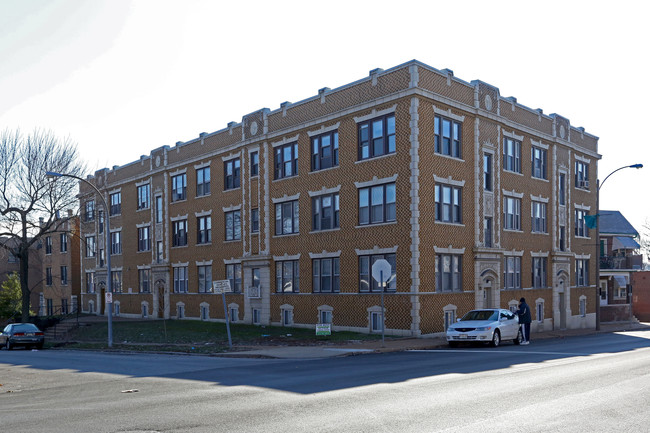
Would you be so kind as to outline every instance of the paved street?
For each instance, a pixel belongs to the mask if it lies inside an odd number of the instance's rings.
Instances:
[[[372,354],[318,359],[259,359],[57,351],[0,351],[0,415],[1,431],[24,432],[330,432],[379,432],[478,431],[505,430],[512,432],[570,431],[575,432],[646,431],[650,420],[650,331],[636,331],[534,341],[530,346],[472,347]]]

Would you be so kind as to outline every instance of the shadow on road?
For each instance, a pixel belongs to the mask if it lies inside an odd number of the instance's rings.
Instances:
[[[130,354],[60,351],[25,352],[16,361],[4,351],[0,352],[0,363],[44,370],[68,369],[80,372],[106,373],[134,377],[158,377],[207,382],[223,386],[241,386],[258,387],[302,394],[312,394],[384,383],[396,383],[425,377],[440,376],[448,374],[468,374],[508,368],[521,364],[538,363],[575,357],[587,357],[625,352],[650,347],[650,330],[645,329],[623,333],[600,334],[534,341],[528,346],[505,345],[498,348],[470,346],[453,349],[438,349],[423,351],[397,352],[304,360],[281,360],[204,357],[180,355]]]

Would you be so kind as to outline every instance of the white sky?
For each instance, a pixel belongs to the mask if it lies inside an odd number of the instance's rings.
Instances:
[[[157,147],[195,138],[202,132],[214,132],[260,108],[277,109],[283,101],[295,102],[314,95],[323,87],[334,88],[365,77],[374,68],[387,69],[414,58],[438,69],[451,68],[456,77],[468,81],[479,79],[498,87],[503,97],[515,96],[521,104],[569,118],[573,126],[580,126],[600,138],[600,179],[618,167],[642,162],[646,167],[640,170],[627,169],[613,175],[601,190],[601,209],[620,210],[639,231],[650,214],[646,188],[650,183],[650,143],[645,134],[650,99],[648,47],[650,41],[649,8],[643,1],[418,1],[404,0],[382,1],[247,1],[243,2],[136,0],[0,0],[0,130],[20,128],[26,133],[37,126],[74,139],[91,170],[129,163]]]

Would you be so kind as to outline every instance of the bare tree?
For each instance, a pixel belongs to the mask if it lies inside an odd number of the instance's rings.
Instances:
[[[54,182],[47,178],[46,172],[50,171],[81,176],[85,171],[85,165],[78,161],[78,154],[76,146],[69,138],[59,139],[49,131],[37,130],[25,136],[19,131],[4,130],[0,135],[0,239],[5,239],[0,245],[19,259],[19,273],[22,296],[21,314],[23,322],[29,319],[31,289],[28,280],[30,247],[49,234],[63,231],[65,220],[59,218],[59,213],[70,208],[76,208],[77,203],[78,182],[72,178],[59,178]]]

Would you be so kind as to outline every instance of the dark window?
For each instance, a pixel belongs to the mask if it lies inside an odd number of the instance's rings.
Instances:
[[[504,138],[504,147],[503,151],[504,161],[504,170],[521,173],[521,142],[510,138]]]
[[[45,239],[45,253],[48,254],[52,254],[52,240],[50,236],[47,236]]]
[[[95,202],[91,200],[85,203],[85,208],[84,219],[86,222],[93,221],[95,217],[94,215],[95,209]]]
[[[383,223],[396,220],[396,195],[394,182],[387,184],[368,187],[359,189],[359,224],[362,225]]]
[[[212,265],[206,265],[204,266],[197,266],[198,278],[198,293],[208,293],[212,292]]]
[[[117,193],[110,194],[110,216],[112,216],[121,214],[121,192],[117,192]]]
[[[585,217],[588,213],[584,210],[576,209],[575,212],[575,236],[582,237],[589,237],[589,232],[588,228],[585,223]]]
[[[224,165],[224,189],[226,190],[238,188],[240,187],[240,175],[241,171],[240,166],[240,159],[236,158],[225,162]]]
[[[299,209],[298,200],[275,204],[275,235],[284,235],[288,234],[299,233]]]
[[[580,161],[576,161],[575,166],[575,187],[585,189],[589,189],[589,165]]]
[[[444,292],[453,291],[462,291],[462,256],[451,254],[438,254],[436,257],[436,290]]]
[[[536,178],[547,179],[547,150],[535,147],[532,147],[531,158],[532,156],[532,176]]]
[[[60,252],[63,253],[67,252],[68,246],[68,241],[67,234],[65,233],[61,233],[60,236]]]
[[[52,269],[51,267],[47,267],[46,270],[46,284],[47,286],[51,286],[53,284]]]
[[[187,293],[188,289],[188,268],[183,266],[179,267],[173,267],[174,287],[174,293]]]
[[[67,266],[62,266],[60,267],[61,279],[61,284],[63,285],[67,285],[68,283],[68,270]]]
[[[359,291],[363,293],[368,292],[382,292],[378,282],[372,277],[372,266],[377,260],[384,259],[391,265],[391,275],[385,287],[384,291],[388,292],[392,292],[396,291],[396,255],[392,253],[390,254],[384,254],[359,256]]]
[[[116,232],[112,232],[110,233],[111,243],[111,254],[115,255],[120,254],[122,253],[121,234],[122,233],[118,231]]]
[[[461,157],[461,123],[441,116],[435,116],[434,121],[435,152],[441,154],[459,158]]]
[[[292,143],[276,147],[274,151],[275,155],[275,165],[274,178],[279,179],[298,175],[298,143]]]
[[[235,293],[241,293],[242,275],[242,264],[227,264],[226,267],[226,279],[229,280],[231,289]]]
[[[98,224],[99,232],[100,234],[104,232],[104,211],[100,210],[98,212]]]
[[[241,240],[241,211],[236,209],[235,211],[225,212],[225,241],[237,240]]]
[[[517,289],[521,288],[521,257],[508,256],[504,258],[504,289]]]
[[[312,198],[312,216],[313,221],[312,228],[314,231],[327,230],[337,228],[339,228],[339,194],[335,193]]]
[[[436,208],[435,213],[437,221],[453,223],[462,223],[462,212],[461,205],[462,203],[461,188],[442,184],[436,184],[435,189],[435,196]]]
[[[89,236],[85,238],[86,242],[86,257],[94,257],[96,252],[95,237],[96,236]]]
[[[299,293],[299,264],[298,260],[293,260],[291,261],[280,261],[276,262],[276,291],[284,293]]]
[[[363,122],[358,124],[358,140],[359,144],[358,155],[358,160],[363,160],[380,156],[396,152],[395,123],[395,114],[388,115]]]
[[[511,230],[521,230],[521,200],[517,198],[509,197],[504,197],[504,228]]]
[[[562,174],[559,175],[559,204],[562,205],[566,205],[566,175],[562,173]]]
[[[122,271],[111,271],[111,283],[112,287],[111,288],[113,292],[122,292]]]
[[[163,215],[163,205],[162,196],[156,196],[156,211],[155,209],[156,214],[155,219],[156,217],[156,223],[162,223]]]
[[[205,244],[211,242],[211,216],[203,216],[197,218],[197,244]]]
[[[312,157],[311,158],[311,169],[314,171],[330,168],[339,165],[339,152],[338,131],[334,131],[311,138]]]
[[[172,185],[172,194],[171,201],[174,202],[184,200],[186,199],[187,177],[185,173],[171,177]]]
[[[589,259],[576,259],[576,286],[589,286]]]
[[[487,191],[493,191],[493,170],[492,155],[485,153],[483,159],[483,179],[484,189]]]
[[[492,219],[491,217],[487,217],[485,218],[484,219],[484,246],[489,248],[493,246],[493,236],[492,223]]]
[[[560,226],[559,231],[559,247],[560,251],[565,251],[566,249],[566,230],[564,226]]]
[[[138,202],[137,203],[137,209],[148,209],[150,206],[150,184],[146,184],[137,187]]]
[[[259,174],[259,156],[258,152],[252,152],[250,155],[250,161],[251,169],[250,167],[251,172],[251,176],[258,176]]]
[[[138,271],[139,277],[139,292],[142,293],[149,293],[150,291],[150,270],[148,269],[141,269]]]
[[[259,231],[259,208],[255,208],[251,210],[251,232],[254,233],[258,233]]]
[[[88,272],[90,273],[86,273],[86,293],[95,293],[95,285],[94,276],[95,276],[94,272]]]
[[[187,246],[187,220],[180,220],[172,222],[173,234],[173,239],[172,246],[176,247],[181,246]]]
[[[546,215],[547,211],[547,207],[545,203],[537,202],[532,202],[532,213],[531,217],[532,223],[532,232],[543,233],[547,233],[547,220]]]
[[[145,226],[147,227],[142,227],[138,228],[138,251],[150,251],[151,247],[151,239],[150,226]]]
[[[543,288],[547,287],[546,283],[547,267],[547,263],[546,258],[540,257],[532,257],[532,288]]]
[[[210,167],[204,167],[196,170],[196,183],[197,181],[196,190],[196,197],[203,196],[210,194]]]
[[[324,258],[322,259],[314,259],[312,263],[313,293],[338,293],[340,290],[340,277],[339,258]]]

